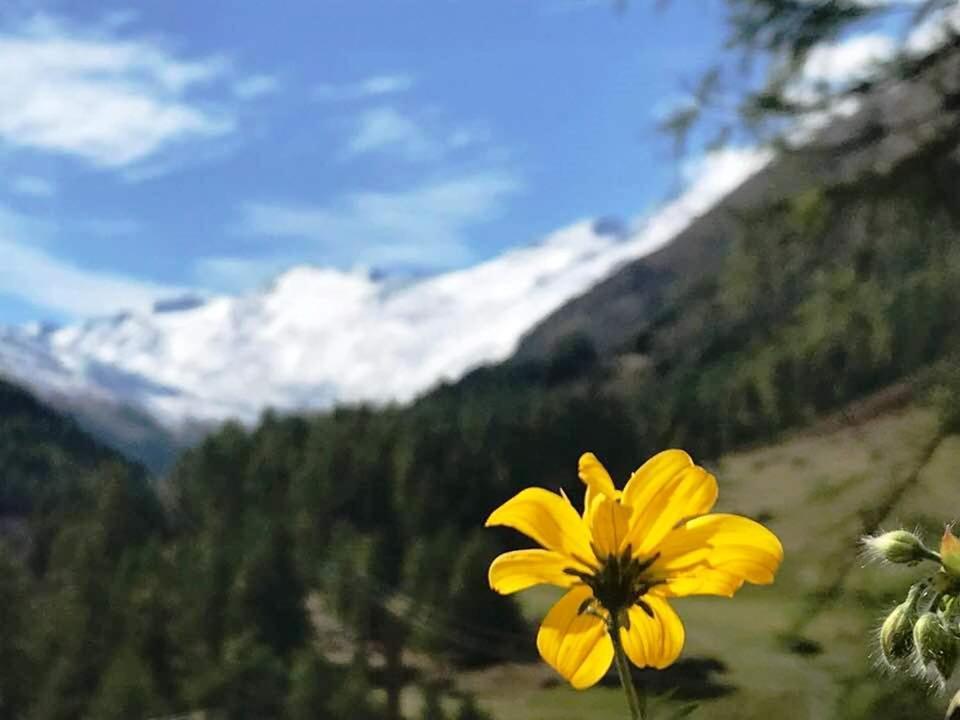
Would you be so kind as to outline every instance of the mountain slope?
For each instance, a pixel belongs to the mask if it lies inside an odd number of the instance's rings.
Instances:
[[[904,174],[892,172],[919,157],[936,162],[944,188],[957,188],[956,162],[960,145],[960,52],[948,45],[918,78],[898,80],[862,98],[856,112],[843,112],[829,121],[816,117],[819,128],[803,151],[779,155],[733,190],[724,200],[693,221],[658,251],[624,264],[603,281],[563,305],[524,335],[519,344],[517,356],[522,359],[544,358],[561,339],[573,335],[587,336],[601,353],[631,350],[638,335],[653,323],[663,305],[692,292],[710,278],[717,279],[734,244],[769,206],[790,200],[805,192],[827,187],[867,187],[875,178],[892,177],[895,184]],[[936,209],[948,208],[958,197],[947,194]],[[908,194],[910,179],[905,179],[899,192]]]
[[[70,494],[77,485],[80,477],[102,463],[110,461],[126,462],[104,445],[80,429],[77,423],[55,412],[22,389],[0,379],[0,489],[0,518],[21,516],[41,505]]]
[[[618,266],[665,243],[765,161],[763,153],[729,151],[708,160],[687,192],[636,230],[626,231],[607,221],[582,222],[555,233],[536,245],[513,250],[478,265],[401,285],[368,273],[306,267],[290,269],[261,291],[238,297],[215,297],[204,303],[171,304],[147,314],[127,314],[60,328],[34,327],[0,329],[0,371],[30,385],[50,401],[75,409],[112,407],[118,412],[140,411],[179,431],[190,422],[206,423],[232,417],[251,422],[267,407],[289,410],[326,408],[341,402],[406,401],[441,381],[455,380],[474,367],[509,358],[522,334],[564,302],[594,285]]]

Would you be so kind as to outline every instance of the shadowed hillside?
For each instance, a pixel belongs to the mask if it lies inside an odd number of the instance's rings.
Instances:
[[[81,477],[103,463],[120,461],[120,456],[82,430],[76,422],[50,409],[24,390],[0,379],[0,516],[24,517],[33,511],[72,496]]]
[[[730,253],[746,233],[764,228],[764,210],[810,191],[820,192],[830,188],[866,199],[873,195],[875,182],[902,199],[916,196],[905,167],[912,166],[918,175],[930,159],[936,180],[923,190],[925,197],[949,212],[957,205],[960,182],[960,134],[956,129],[960,90],[956,39],[905,72],[904,76],[862,98],[861,109],[853,117],[835,119],[799,152],[782,153],[713,208],[692,223],[663,249],[626,265],[589,291],[560,308],[524,335],[517,352],[518,359],[544,358],[563,338],[575,335],[588,337],[600,353],[633,351],[638,332],[656,323],[663,310],[679,296],[694,294],[703,284],[730,281],[723,271]],[[841,244],[851,242],[842,223],[834,228],[833,240]]]

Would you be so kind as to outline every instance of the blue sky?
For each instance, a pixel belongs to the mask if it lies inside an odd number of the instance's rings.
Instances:
[[[722,40],[721,1],[676,2],[661,13],[654,2],[636,0],[621,14],[606,2],[586,0],[315,0],[141,3],[138,7],[54,0],[6,3],[0,15],[0,318],[4,323],[91,316],[186,291],[239,292],[256,287],[287,266],[304,263],[428,272],[470,265],[587,216],[635,217],[649,210],[676,188],[678,176],[669,141],[655,131],[657,118],[713,58]]]

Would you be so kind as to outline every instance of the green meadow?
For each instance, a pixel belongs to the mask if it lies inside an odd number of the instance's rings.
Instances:
[[[932,541],[940,536],[946,518],[936,511],[960,504],[960,435],[943,435],[934,412],[911,403],[885,409],[875,417],[857,418],[857,408],[775,444],[726,455],[712,466],[722,486],[717,511],[742,513],[763,520],[779,535],[787,551],[774,586],[743,588],[735,598],[688,598],[675,601],[688,633],[681,663],[666,672],[637,672],[637,680],[663,699],[653,705],[665,711],[696,702],[701,708],[695,717],[757,719],[773,716],[795,718],[937,718],[942,704],[921,681],[898,679],[878,668],[877,630],[884,615],[904,597],[906,589],[924,570],[866,564],[858,544],[861,535],[882,528],[921,528]],[[423,667],[446,681],[452,694],[471,692],[496,720],[569,720],[624,718],[625,701],[612,671],[604,685],[582,693],[569,688],[543,663],[505,663],[470,672]],[[542,586],[522,593],[518,598],[531,625],[528,641],[533,642],[536,624],[561,592]],[[421,707],[419,693],[410,691],[405,704],[413,718]]]

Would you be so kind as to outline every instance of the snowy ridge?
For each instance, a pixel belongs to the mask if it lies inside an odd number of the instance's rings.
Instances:
[[[687,192],[632,231],[619,231],[608,223],[583,221],[554,233],[536,245],[508,251],[481,264],[399,286],[367,272],[346,272],[330,268],[296,267],[279,276],[270,287],[247,295],[161,305],[150,312],[130,313],[55,329],[43,327],[0,328],[0,370],[45,395],[91,396],[144,410],[169,427],[230,418],[251,422],[268,406],[282,410],[319,409],[341,402],[407,401],[443,380],[454,380],[476,366],[509,358],[524,333],[568,300],[584,292],[622,264],[659,248],[767,161],[765,152],[728,151],[707,159]]]

